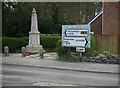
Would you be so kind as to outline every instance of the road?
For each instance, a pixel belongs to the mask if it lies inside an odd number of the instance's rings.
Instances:
[[[116,74],[97,73],[87,72],[72,71],[68,70],[53,69],[47,68],[43,68],[28,66],[17,65],[3,64],[3,69],[2,67],[3,73],[2,77],[3,81],[2,83],[4,87],[5,86],[36,86],[118,86],[118,75]]]

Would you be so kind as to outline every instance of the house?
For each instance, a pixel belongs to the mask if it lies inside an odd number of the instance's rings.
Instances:
[[[118,11],[120,10],[118,10],[120,2],[104,2],[103,4],[103,8],[96,16],[91,19],[91,20],[87,23],[91,25],[91,31],[92,31],[96,34],[94,35],[99,34],[110,34],[108,35],[112,34],[110,35],[114,34],[117,34],[118,36],[118,33],[120,30],[118,27],[118,22],[119,24],[118,19]]]
[[[120,13],[120,2],[104,2],[103,5],[103,9],[94,17],[90,20],[87,24],[91,25],[91,31],[94,32],[95,35],[108,36],[117,36],[116,39],[118,40],[114,41],[113,40],[114,38],[109,39],[111,38],[109,38],[105,40],[103,37],[103,41],[109,40],[107,41],[109,42],[99,44],[99,46],[103,48],[102,51],[108,50],[109,51],[113,51],[111,50],[115,51],[120,54],[120,24],[119,26],[120,20],[120,16],[118,16]],[[108,48],[108,45],[112,45],[110,46]],[[104,44],[104,48],[103,46]],[[102,40],[101,41],[102,43]],[[112,49],[109,49],[110,48]]]

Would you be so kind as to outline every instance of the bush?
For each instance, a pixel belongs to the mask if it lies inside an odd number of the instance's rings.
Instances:
[[[110,55],[110,52],[106,51],[104,51],[104,55]]]
[[[15,52],[19,53],[20,52],[22,47],[26,47],[26,45],[28,45],[29,38],[28,37],[16,38],[6,37],[2,37],[2,49],[4,49],[4,46],[8,46],[9,47],[9,51],[12,53]],[[46,51],[55,51],[56,49],[56,47],[57,41],[62,37],[58,36],[41,36],[40,39],[40,43]]]
[[[62,47],[61,44],[61,38],[59,41],[58,39],[56,51],[59,57],[55,60],[58,60],[63,61],[74,62],[78,61],[79,58],[74,58],[71,56],[71,52],[77,52],[75,51],[76,49],[72,47]]]
[[[49,48],[56,48],[57,41],[62,37],[58,36],[41,36],[40,39],[40,44],[44,46],[42,47]]]
[[[28,37],[16,38],[6,37],[2,37],[2,49],[4,49],[4,46],[8,46],[9,47],[9,51],[12,52],[16,52],[17,50],[17,52],[21,50],[22,47],[27,45],[28,43],[28,39],[29,41]]]
[[[91,50],[94,51],[96,47],[96,42],[94,36],[91,35]]]
[[[68,50],[68,48],[66,47],[62,47],[61,44],[61,38],[59,41],[58,39],[56,51],[58,54],[58,56],[62,56],[66,55],[66,54]]]

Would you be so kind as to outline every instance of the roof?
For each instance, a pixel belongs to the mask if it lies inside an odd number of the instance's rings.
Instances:
[[[90,20],[87,24],[89,25],[93,22],[102,14],[103,14],[103,8],[99,13]]]

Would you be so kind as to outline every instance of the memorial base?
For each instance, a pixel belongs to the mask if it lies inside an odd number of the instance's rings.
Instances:
[[[39,54],[39,52],[42,48],[43,49],[42,45],[27,45],[26,48],[26,53],[35,54]]]

